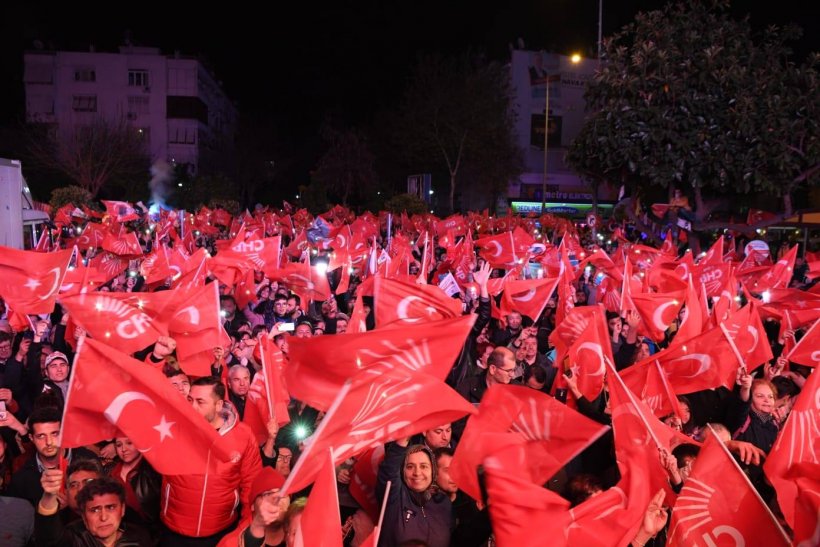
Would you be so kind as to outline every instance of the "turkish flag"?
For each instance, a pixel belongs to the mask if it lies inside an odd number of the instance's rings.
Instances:
[[[641,328],[649,338],[655,341],[662,341],[669,326],[677,317],[682,306],[685,293],[681,292],[673,293],[632,293],[631,298],[637,312],[641,315],[642,321]]]
[[[501,302],[501,313],[506,316],[512,311],[516,311],[532,319],[537,321],[559,282],[559,277],[523,280],[516,280],[509,278],[505,279],[503,296]]]
[[[514,474],[530,484],[542,486],[561,468],[607,431],[607,427],[587,418],[546,394],[524,386],[495,385],[489,388],[482,399],[478,414],[469,419],[450,467],[450,473],[460,489],[480,502],[481,496],[476,469],[488,457],[503,457],[506,461],[515,462],[508,470],[515,470]]]
[[[265,335],[261,335],[257,346],[262,367],[263,368],[254,375],[247,398],[257,407],[262,422],[267,423],[272,417],[276,418],[277,424],[281,427],[290,422],[288,407],[290,399],[283,377],[283,371],[285,367],[285,357],[281,350]]]
[[[465,415],[475,413],[475,408],[441,380],[421,370],[396,369],[380,366],[362,370],[340,390],[313,436],[306,441],[306,447],[293,469],[283,490],[290,493],[300,490],[312,482],[320,471],[322,459],[312,456],[323,454],[332,446],[336,463],[343,461],[369,448],[459,419]]]
[[[308,297],[313,300],[322,301],[328,299],[332,294],[326,275],[320,273],[306,261],[299,263],[288,262],[284,264],[282,268],[268,271],[266,274],[271,280],[279,281],[287,285],[287,287]]]
[[[534,547],[539,545],[568,546],[566,534],[571,522],[568,501],[557,494],[539,485],[535,485],[507,469],[499,469],[490,464],[485,469],[490,517],[493,533],[498,545],[505,546]]]
[[[758,293],[771,289],[782,288],[788,288],[793,275],[794,265],[797,255],[798,245],[795,245],[765,273],[756,275],[756,279],[746,283],[747,287],[752,291]]]
[[[204,286],[208,273],[207,264],[208,256],[207,251],[203,248],[198,248],[193,254],[189,255],[179,247],[175,247],[173,252],[169,255],[169,267],[174,273],[172,284],[172,288],[182,288],[191,289]]]
[[[659,361],[675,394],[684,394],[720,386],[731,387],[735,382],[739,363],[733,350],[721,328],[717,327],[709,330],[681,344],[653,355],[645,362]]]
[[[789,361],[812,367],[817,367],[820,362],[820,319],[818,319],[795,346],[787,356]]]
[[[773,359],[773,353],[758,312],[758,308],[753,301],[737,311],[732,313],[722,324],[730,335],[741,356],[748,372]]]
[[[216,281],[206,285],[192,289],[180,289],[163,292],[171,295],[170,309],[156,318],[160,321],[167,322],[167,334],[177,342],[176,354],[184,371],[194,376],[206,376],[210,374],[210,366],[213,361],[213,347],[223,346],[229,341],[222,325],[218,287]]]
[[[587,328],[583,329],[568,349],[569,367],[577,381],[579,389],[586,399],[593,400],[599,395],[603,386],[603,378],[606,371],[606,362],[614,363],[605,316],[602,308],[596,306],[597,312],[593,314]]]
[[[746,476],[711,429],[697,458],[690,476],[685,482],[680,495],[672,511],[668,539],[669,544],[678,546],[723,545],[748,545],[787,546],[791,543]]]
[[[24,251],[0,246],[0,295],[8,305],[18,313],[31,314],[46,314],[54,311],[55,302],[75,249],[45,253],[33,251]]]
[[[777,492],[778,503],[788,523],[793,527],[795,526],[796,499],[798,490],[795,480],[786,476],[799,464],[818,464],[818,454],[820,454],[820,374],[815,370],[809,376],[789,416],[763,466],[766,476],[775,488]]]
[[[337,489],[335,465],[332,448],[324,453],[314,452],[312,458],[323,462],[309,496],[297,528],[295,546],[300,547],[310,546],[333,547],[339,547],[343,546],[342,539],[340,509]]]
[[[59,290],[59,297],[71,296],[84,292],[92,291],[104,284],[111,279],[106,272],[90,266],[85,266],[83,260],[81,259],[76,261],[76,265],[68,268]]]
[[[357,456],[350,473],[351,477],[348,488],[351,495],[374,522],[378,522],[380,511],[380,502],[376,494],[376,486],[379,467],[384,458],[384,446],[380,445],[365,451]]]
[[[462,310],[461,300],[450,298],[440,287],[433,285],[422,285],[387,279],[377,276],[375,279],[374,292],[376,321],[379,328],[401,328],[415,324],[457,317],[461,316]]]
[[[289,364],[285,372],[285,378],[291,395],[315,408],[326,410],[346,381],[362,370],[370,368],[393,370],[423,371],[439,379],[445,378],[454,363],[475,320],[475,314],[455,318],[409,326],[401,329],[378,330],[353,334],[349,333],[308,339],[292,338],[289,342]]]
[[[479,255],[492,265],[501,267],[515,263],[526,258],[531,247],[535,242],[531,236],[518,227],[513,231],[508,231],[492,236],[488,236],[475,240],[475,245],[479,247]]]
[[[228,460],[231,456],[215,444],[220,438],[217,432],[179,393],[161,372],[94,340],[86,338],[80,345],[75,359],[65,405],[61,446],[70,448],[83,446],[119,436],[127,436],[160,474],[197,474],[207,472],[209,458]]]
[[[677,330],[675,335],[670,344],[670,347],[678,347],[688,340],[694,338],[702,333],[707,318],[704,318],[698,296],[690,277],[687,284],[688,285],[685,297],[683,311],[683,319]]]

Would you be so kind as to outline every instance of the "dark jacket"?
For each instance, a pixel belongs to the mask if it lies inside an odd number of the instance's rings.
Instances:
[[[48,516],[35,513],[35,547],[101,547],[101,543],[89,533],[81,519],[64,526],[58,513]],[[120,529],[122,534],[115,547],[142,547],[152,545],[149,535],[141,528],[135,525],[126,525],[122,522]]]
[[[385,448],[385,457],[379,468],[376,493],[378,499],[383,499],[387,481],[391,481],[379,542],[381,547],[393,547],[407,540],[414,539],[422,540],[430,547],[449,547],[453,520],[451,503],[445,495],[439,492],[435,493],[422,505],[418,503],[416,497],[404,483],[402,469],[407,449],[394,443],[389,443]]]
[[[153,532],[157,532],[159,525],[160,499],[162,480],[161,475],[155,471],[144,457],[126,476],[126,513],[125,520],[140,525]],[[121,477],[122,463],[118,463],[112,470],[110,475],[118,479]]]
[[[43,489],[41,483],[41,478],[42,472],[39,467],[35,453],[33,453],[17,471],[12,474],[12,478],[5,496],[16,497],[25,499],[30,502],[35,508],[43,494]],[[83,448],[71,449],[68,453],[67,462],[70,463],[72,458],[87,459],[96,459],[96,455],[92,452]]]
[[[477,351],[477,339],[484,327],[489,323],[491,314],[490,299],[479,298],[479,304],[477,310],[477,318],[471,330],[466,339],[458,358],[446,380],[451,387],[455,388],[466,378],[470,376],[474,376],[478,373],[476,363],[478,358]]]
[[[777,437],[779,429],[776,423],[773,419],[765,421],[752,410],[750,402],[743,402],[736,394],[730,401],[727,419],[727,426],[732,433],[734,439],[749,442],[762,450],[768,455]]]

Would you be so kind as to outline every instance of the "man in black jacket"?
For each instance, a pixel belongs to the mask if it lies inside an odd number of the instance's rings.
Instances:
[[[109,545],[119,547],[138,547],[152,544],[149,535],[141,528],[135,525],[130,525],[126,528],[123,522],[125,511],[125,491],[121,483],[115,479],[108,477],[99,478],[89,483],[82,488],[77,496],[77,505],[82,518],[64,527],[57,512],[60,507],[57,498],[63,479],[60,469],[52,469],[44,480],[44,493],[38,505],[35,517],[35,547],[75,547],[91,545]]]

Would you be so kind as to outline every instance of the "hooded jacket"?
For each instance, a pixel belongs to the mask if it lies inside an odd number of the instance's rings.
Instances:
[[[251,485],[261,469],[261,461],[254,434],[248,426],[240,422],[233,407],[225,400],[222,412],[223,424],[218,431],[222,439],[218,441],[226,452],[233,455],[230,461],[219,461],[212,456],[208,472],[203,475],[163,475],[161,499],[161,521],[172,531],[188,537],[203,537],[213,535],[226,529],[236,521],[238,505],[242,504],[243,516],[250,516],[249,498]]]
[[[411,539],[423,540],[429,547],[449,547],[453,520],[450,499],[433,486],[425,492],[419,493],[414,492],[403,482],[403,469],[408,449],[390,442],[385,449],[385,456],[378,473],[377,488],[377,497],[382,500],[387,482],[391,481],[379,542],[382,547],[394,546]],[[432,481],[435,485],[435,460],[429,450],[425,448],[424,452],[431,458],[433,472]]]

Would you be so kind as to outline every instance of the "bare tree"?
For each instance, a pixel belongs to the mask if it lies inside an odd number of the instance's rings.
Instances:
[[[112,180],[147,179],[150,162],[146,144],[147,136],[143,130],[132,126],[124,119],[108,119],[96,116],[90,123],[74,125],[70,127],[42,126],[32,128],[27,148],[32,159],[43,167],[61,172],[95,196]]]

